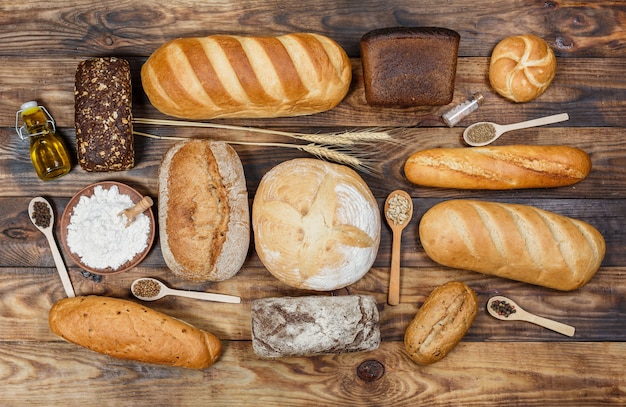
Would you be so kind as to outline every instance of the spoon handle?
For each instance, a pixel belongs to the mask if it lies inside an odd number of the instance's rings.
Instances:
[[[518,123],[507,125],[502,126],[504,131],[508,131],[513,130],[522,129],[556,123],[568,120],[570,116],[566,113],[558,114],[540,118],[530,120]]]
[[[57,245],[52,234],[51,229],[47,229],[45,233],[44,233],[49,243],[55,264],[63,286],[67,296],[70,297],[75,297],[75,293],[70,279],[66,268],[60,253]]]
[[[218,294],[202,292],[168,289],[168,294],[184,297],[211,301],[227,303],[241,303],[241,297],[222,294]]]
[[[528,313],[526,320],[537,325],[544,327],[559,333],[570,337],[574,336],[575,330],[573,326],[568,325],[552,320],[532,314]]]
[[[401,238],[401,232],[394,228],[393,230],[392,247],[392,251],[389,286],[388,299],[388,305],[399,305],[400,277],[400,260]]]

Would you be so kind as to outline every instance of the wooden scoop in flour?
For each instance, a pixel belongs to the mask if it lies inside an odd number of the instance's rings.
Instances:
[[[133,207],[122,210],[118,215],[119,216],[124,215],[127,219],[126,228],[130,225],[140,213],[142,213],[153,205],[153,200],[149,196],[145,196],[136,204]]]

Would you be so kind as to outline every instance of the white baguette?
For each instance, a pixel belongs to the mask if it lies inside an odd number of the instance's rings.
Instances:
[[[585,152],[577,148],[561,146],[510,145],[508,146],[491,146],[468,148],[437,148],[419,151],[410,156],[405,163],[404,171],[408,180],[416,185],[447,188],[501,190],[531,188],[542,188],[572,185],[586,178],[591,169],[591,160]]]
[[[474,271],[565,291],[577,289],[587,283],[600,267],[606,251],[604,238],[597,229],[587,223],[530,206],[523,205],[469,200],[451,200],[435,205],[424,214],[419,226],[419,237],[426,253],[431,259],[445,266]]]

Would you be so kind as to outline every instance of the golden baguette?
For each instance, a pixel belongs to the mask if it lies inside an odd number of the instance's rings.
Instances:
[[[51,331],[68,341],[109,356],[143,362],[199,369],[211,366],[221,355],[221,341],[214,335],[192,326],[182,321],[128,300],[98,296],[84,296],[63,299],[54,304],[49,313],[49,324]]]
[[[565,291],[577,289],[587,283],[600,267],[606,251],[604,238],[596,228],[584,222],[526,205],[466,200],[451,200],[437,204],[425,213],[419,225],[419,237],[426,254],[437,263],[450,267],[469,270]]]
[[[141,76],[144,90],[152,104],[164,114],[181,118],[203,120],[217,118],[256,118],[294,116],[313,114],[333,108],[344,98],[350,86],[352,75],[350,60],[343,49],[334,41],[324,36],[307,33],[295,33],[276,37],[250,37],[227,35],[216,35],[199,38],[182,38],[169,41],[156,50],[142,67]]]
[[[577,148],[564,146],[509,145],[511,146],[496,146],[453,148],[437,148],[419,151],[411,155],[405,163],[404,171],[408,180],[416,185],[447,188],[499,190],[554,187],[572,185],[586,178],[591,170],[591,160],[587,153]]]

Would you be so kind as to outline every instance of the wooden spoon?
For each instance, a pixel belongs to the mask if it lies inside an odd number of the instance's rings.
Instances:
[[[33,224],[44,234],[47,239],[52,252],[53,258],[59,275],[65,291],[68,297],[75,297],[75,293],[65,265],[53,236],[52,229],[54,222],[54,216],[51,205],[49,203],[44,197],[35,197],[30,201],[28,209],[29,216]],[[35,214],[35,207],[37,203],[43,203],[46,207],[50,217],[44,224]]]
[[[168,287],[160,281],[152,278],[141,278],[134,281],[131,286],[131,291],[134,296],[144,301],[154,301],[162,298],[168,295],[172,295],[190,298],[227,303],[241,303],[241,297],[203,292],[188,291],[172,289]],[[153,288],[149,289],[154,292],[152,295],[143,296],[141,285]]]
[[[477,147],[487,145],[495,141],[503,134],[509,131],[534,127],[561,122],[569,119],[568,113],[554,115],[526,121],[507,125],[500,125],[489,122],[478,122],[471,125],[464,130],[463,137],[465,141],[468,145]],[[486,130],[490,128],[493,130],[488,132],[491,137],[484,139],[488,136],[484,132],[480,132],[475,128],[478,126],[484,126]]]
[[[119,216],[124,215],[127,219],[126,228],[130,225],[140,213],[142,213],[153,205],[153,200],[149,196],[145,196],[136,204],[133,207],[122,210],[118,215]]]
[[[400,190],[396,190],[389,194],[385,202],[384,209],[385,217],[393,233],[392,253],[389,286],[388,301],[389,305],[399,305],[400,280],[400,258],[401,238],[402,232],[406,226],[410,223],[413,212],[413,203],[410,195],[404,191]]]
[[[490,314],[496,318],[502,320],[517,320],[529,322],[547,328],[564,335],[572,337],[575,332],[575,328],[571,326],[552,320],[532,314],[524,310],[509,298],[502,296],[495,296],[490,298],[487,304],[487,309]],[[499,312],[491,306],[495,303],[499,302],[503,302],[509,305],[512,313],[503,312]]]

